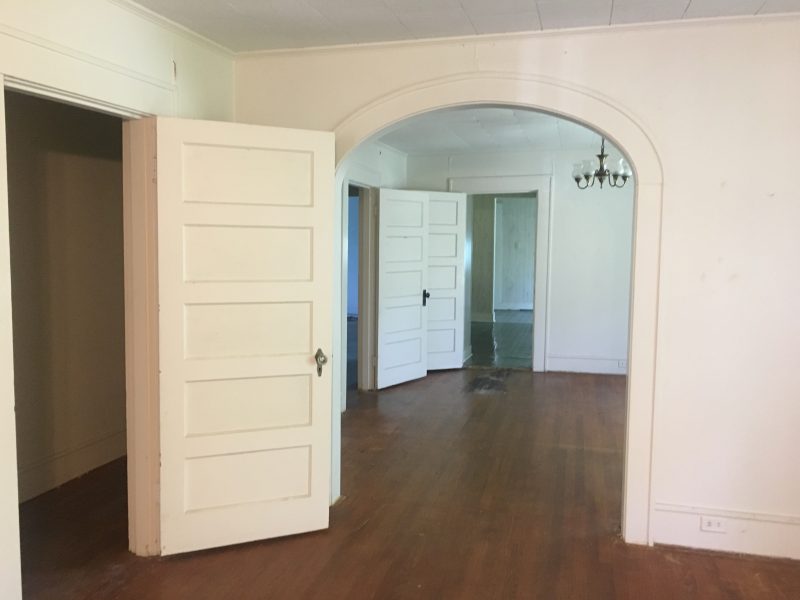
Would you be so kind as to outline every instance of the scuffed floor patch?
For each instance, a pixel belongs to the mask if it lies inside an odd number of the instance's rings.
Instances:
[[[510,373],[510,369],[498,369],[496,370],[486,371],[475,375],[467,384],[465,392],[470,393],[481,393],[486,394],[503,393],[507,392],[506,381]]]

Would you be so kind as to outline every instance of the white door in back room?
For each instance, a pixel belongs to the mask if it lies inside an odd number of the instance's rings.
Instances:
[[[428,193],[381,188],[379,192],[379,205],[378,270],[377,294],[378,302],[377,389],[383,388],[423,377],[427,374],[427,329],[428,229]]]
[[[427,289],[431,295],[427,302],[428,346],[428,370],[461,368],[464,362],[465,296],[465,265],[467,196],[461,193],[429,192],[428,214],[429,218],[428,282]]]

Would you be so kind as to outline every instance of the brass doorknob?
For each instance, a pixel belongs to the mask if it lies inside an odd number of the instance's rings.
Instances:
[[[320,378],[322,375],[322,370],[324,365],[328,363],[328,358],[320,347],[315,354],[315,359],[317,367],[317,373]]]

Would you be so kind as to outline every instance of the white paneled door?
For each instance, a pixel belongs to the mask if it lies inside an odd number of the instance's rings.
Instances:
[[[431,294],[427,305],[428,341],[428,370],[462,368],[464,360],[465,259],[467,194],[455,193],[429,192],[429,207],[428,290]]]
[[[333,134],[327,133],[176,119],[156,119],[160,403],[160,553],[171,554],[315,530],[328,527],[330,467],[331,367],[317,371],[316,352],[330,353],[332,341],[332,248],[334,160]]]
[[[428,263],[428,192],[379,189],[378,336],[378,354],[377,385],[379,389],[423,377],[427,374],[427,301],[426,294]]]

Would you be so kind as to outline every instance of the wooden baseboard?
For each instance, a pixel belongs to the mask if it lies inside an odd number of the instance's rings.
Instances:
[[[796,559],[800,559],[800,516],[768,514],[666,503],[655,503],[651,526],[653,543],[738,553]],[[724,532],[706,531],[701,528],[701,520],[708,517],[722,520]]]
[[[476,322],[494,322],[494,317],[493,313],[473,313],[471,316],[471,321]]]
[[[499,304],[494,307],[494,310],[515,311],[522,311],[524,310],[529,311],[533,310],[533,304],[517,303],[507,303],[505,304]]]
[[[19,501],[23,502],[59,486],[96,468],[121,457],[126,454],[126,431],[122,430],[93,439],[75,447],[57,452],[50,456],[20,467],[18,474]]]
[[[580,357],[558,356],[549,355],[546,357],[545,370],[553,372],[567,372],[601,374],[627,374],[627,360],[608,358]]]

